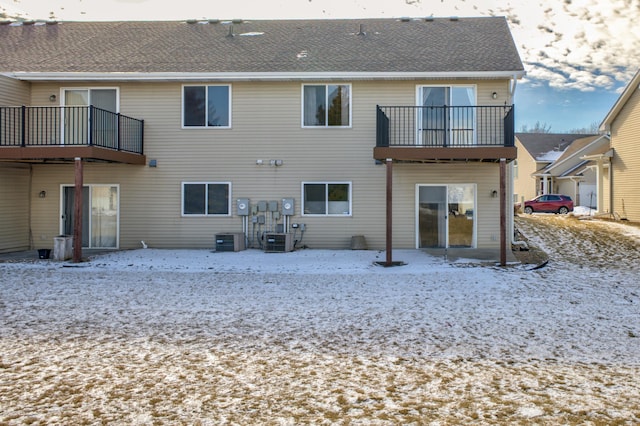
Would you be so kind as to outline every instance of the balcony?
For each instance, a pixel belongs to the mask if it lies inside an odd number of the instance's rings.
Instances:
[[[64,162],[71,161],[75,158],[97,161],[137,164],[145,164],[146,160],[143,154],[143,143],[144,121],[91,106],[71,106],[33,107],[19,106],[17,107],[0,107],[0,160],[7,160],[27,162]]]
[[[396,161],[417,162],[481,161],[498,162],[502,157],[508,161],[515,159],[517,153],[514,144],[514,105],[503,106],[378,106],[377,110],[375,159],[383,161],[390,158]]]

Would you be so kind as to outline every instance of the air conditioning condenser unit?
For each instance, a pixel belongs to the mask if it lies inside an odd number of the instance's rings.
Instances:
[[[216,251],[224,252],[237,251],[245,250],[245,237],[244,233],[220,233],[215,236],[216,242],[215,247]]]

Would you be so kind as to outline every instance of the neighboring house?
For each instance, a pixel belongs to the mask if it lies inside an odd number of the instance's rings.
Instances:
[[[490,18],[333,20],[45,23],[0,25],[0,191],[3,219],[0,229],[0,251],[50,247],[55,236],[72,233],[87,248],[136,248],[144,241],[153,248],[212,248],[219,232],[244,232],[248,245],[263,248],[265,232],[290,234],[299,244],[314,248],[349,248],[352,236],[365,236],[369,249],[453,247],[500,249],[501,258],[512,235],[510,162],[515,159],[513,108],[515,82],[525,74],[505,18]]]
[[[588,207],[594,209],[599,213],[609,211],[599,196],[604,196],[608,191],[598,191],[598,188],[606,187],[608,180],[609,168],[599,169],[596,161],[590,159],[594,156],[605,155],[610,149],[608,135],[592,135],[574,140],[557,159],[543,170],[540,174],[545,177],[549,177],[552,183],[550,187],[554,188],[553,192],[568,195],[574,200],[574,205]]]
[[[611,154],[609,137],[605,135],[558,134],[546,133],[517,133],[515,138],[518,149],[517,167],[514,173],[514,196],[518,201],[529,200],[540,194],[559,193],[571,196],[576,206],[583,206],[596,209],[598,213],[609,213],[608,196],[609,169],[608,164],[599,163],[598,158],[605,158]]]
[[[611,194],[609,200],[603,199],[604,204],[608,201],[611,213],[616,217],[633,221],[640,221],[640,152],[638,148],[640,141],[640,71],[638,71],[626,87],[601,124],[600,130],[608,132],[610,136],[612,151],[600,156],[590,158],[603,168],[610,162],[611,172]]]
[[[561,156],[564,151],[578,135],[570,134],[538,133],[515,133],[515,144],[518,150],[518,156],[514,172],[514,197],[519,201],[531,199],[538,195],[554,192],[549,179],[545,179],[539,175],[543,170]]]

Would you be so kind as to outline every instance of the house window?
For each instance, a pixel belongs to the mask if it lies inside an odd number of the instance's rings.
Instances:
[[[210,86],[183,86],[183,127],[196,127],[231,128],[231,90],[229,85],[212,85]]]
[[[351,184],[339,182],[337,183],[303,183],[303,204],[302,209],[304,215],[316,215],[347,216],[351,215]]]
[[[221,183],[183,182],[182,187],[182,214],[185,215],[209,216],[211,215],[230,216],[230,197],[231,183]]]
[[[303,127],[350,127],[351,105],[350,99],[351,85],[303,85]]]

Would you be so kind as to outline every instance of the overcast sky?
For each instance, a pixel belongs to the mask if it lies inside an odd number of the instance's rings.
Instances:
[[[555,133],[591,125],[602,120],[640,65],[640,0],[182,0],[176,3],[165,0],[0,0],[0,11],[11,14],[20,13],[32,19],[45,19],[52,16],[59,20],[176,20],[192,18],[233,18],[256,19],[297,18],[339,18],[451,16],[506,16],[527,72],[526,78],[520,81],[516,93],[516,118],[518,131],[525,125],[532,127],[538,121],[549,125]]]

